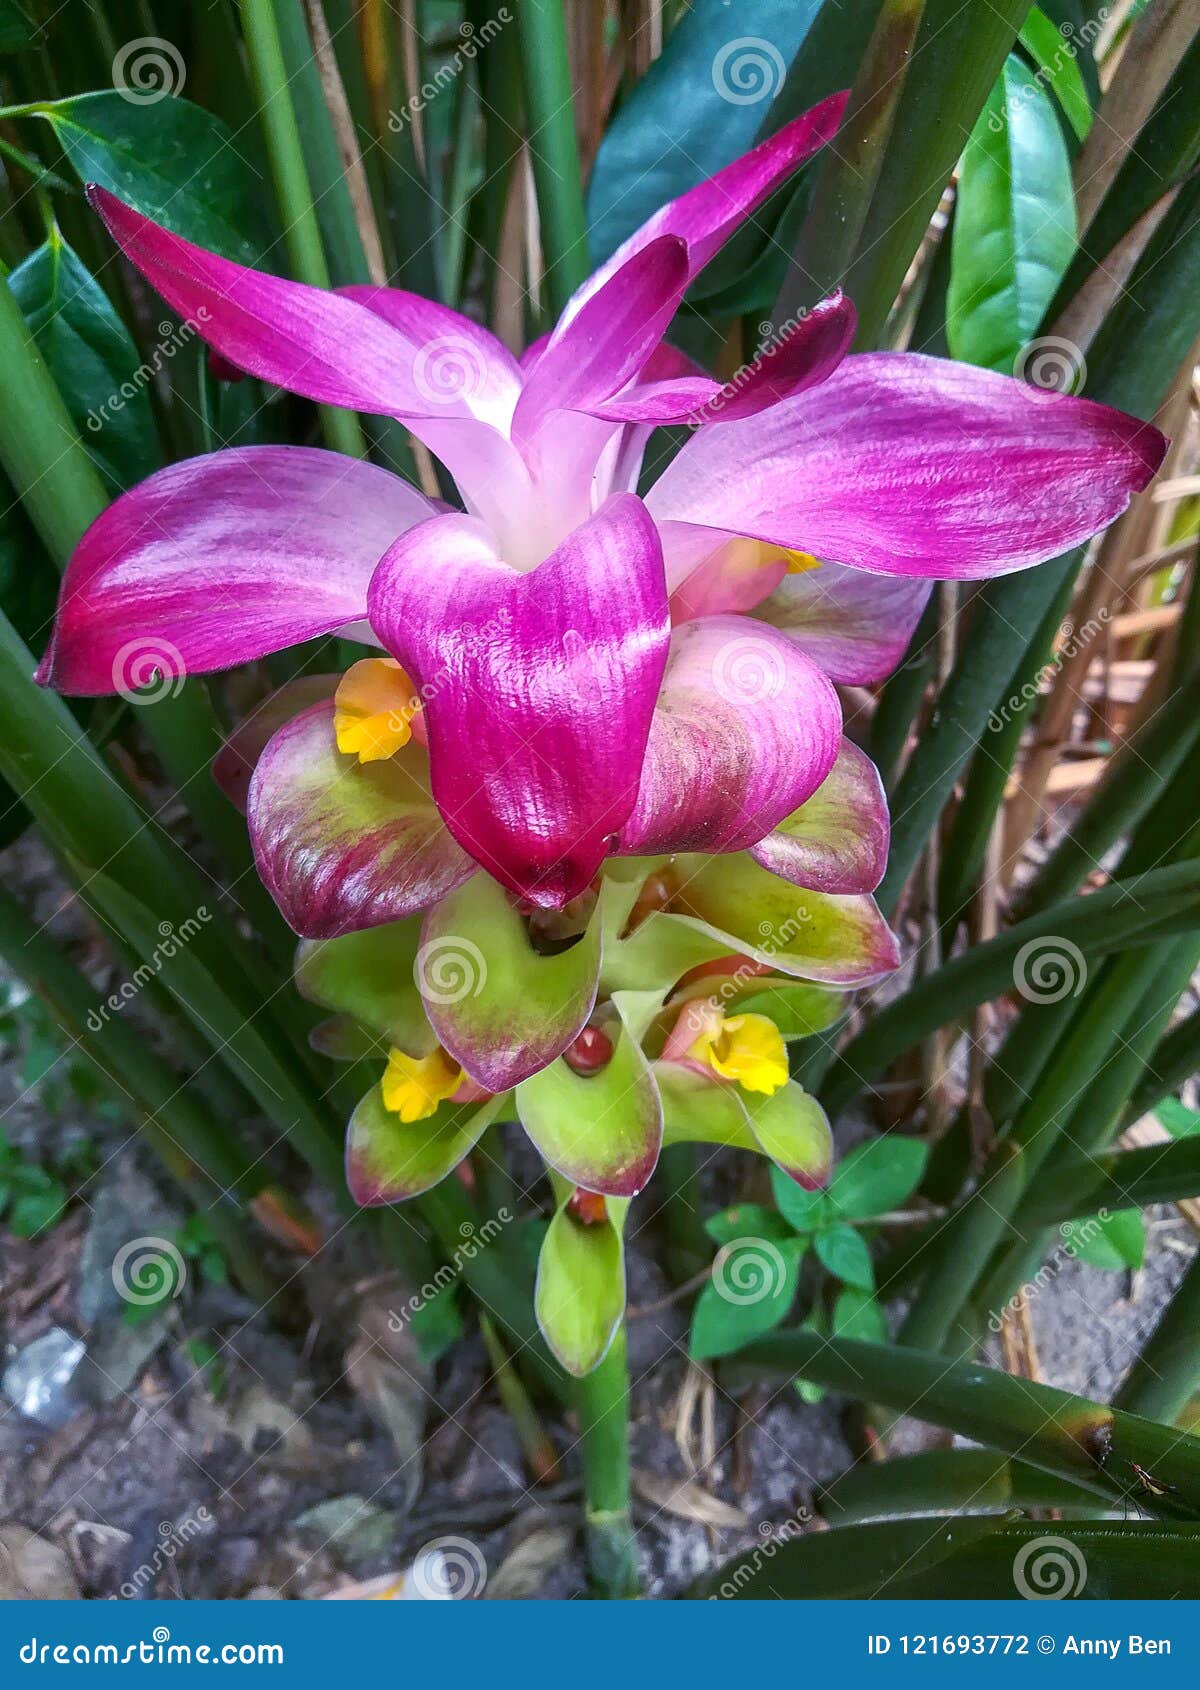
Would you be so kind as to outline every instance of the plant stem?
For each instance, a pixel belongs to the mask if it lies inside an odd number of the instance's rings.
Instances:
[[[262,1304],[269,1303],[279,1288],[263,1265],[240,1206],[268,1184],[269,1174],[230,1126],[221,1124],[187,1095],[180,1080],[135,1028],[109,1013],[99,997],[44,932],[33,923],[7,890],[0,886],[0,955],[50,1010],[59,1026],[90,1062],[168,1172],[208,1220],[245,1291]]]
[[[517,0],[524,90],[532,165],[536,187],[549,302],[556,316],[589,273],[586,224],[565,22],[562,0]]]
[[[585,1496],[585,1531],[589,1571],[596,1595],[614,1600],[637,1596],[640,1582],[631,1517],[631,1494],[628,1422],[628,1382],[625,1327],[622,1321],[604,1358],[592,1372],[577,1382],[576,1395]]]
[[[1158,1324],[1129,1371],[1113,1403],[1124,1412],[1174,1424],[1200,1383],[1200,1343],[1196,1340],[1200,1318],[1200,1254],[1195,1255]]]
[[[257,92],[278,203],[284,226],[284,237],[295,278],[314,287],[329,288],[330,280],[290,91],[289,81],[272,0],[240,0],[243,26]],[[328,446],[354,457],[366,457],[366,446],[359,420],[355,413],[324,405],[319,409]]]
[[[1003,1457],[988,1449],[955,1449],[926,1452],[853,1467],[817,1496],[820,1513],[830,1524],[838,1527],[888,1515],[973,1512],[991,1508],[1062,1508],[1095,1510],[1097,1498],[1091,1492],[1020,1461]]]
[[[1023,1462],[1094,1492],[1123,1502],[1133,1496],[1144,1509],[1163,1518],[1200,1519],[1200,1439],[1045,1385],[967,1362],[947,1362],[945,1355],[821,1335],[802,1328],[769,1335],[738,1353],[735,1369],[785,1377],[799,1376],[862,1401],[876,1402],[1019,1457]],[[1131,1468],[1135,1462],[1167,1487],[1162,1495],[1146,1493]]]
[[[1030,1195],[1025,1210],[1031,1225],[1042,1227],[1097,1213],[1100,1209],[1143,1208],[1200,1196],[1200,1137],[1190,1137],[1168,1144],[1154,1144],[1127,1151],[1104,1150],[1094,1154],[1071,1156],[1045,1172]]]

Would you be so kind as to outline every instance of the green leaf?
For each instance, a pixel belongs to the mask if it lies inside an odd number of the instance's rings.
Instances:
[[[1173,1138],[1186,1138],[1200,1133],[1200,1113],[1187,1107],[1179,1098],[1170,1097],[1163,1100],[1154,1111],[1156,1118]]]
[[[865,1342],[886,1343],[889,1336],[886,1315],[881,1305],[872,1293],[854,1286],[849,1286],[837,1297],[833,1314],[833,1332],[838,1336],[858,1339]]]
[[[777,1206],[783,1216],[797,1232],[808,1232],[815,1228],[826,1211],[826,1193],[801,1187],[776,1166],[771,1169],[772,1192]]]
[[[1079,63],[1079,46],[1071,40],[1070,33],[1065,34],[1035,5],[1028,14],[1019,36],[1020,43],[1032,57],[1044,81],[1048,83],[1078,139],[1083,142],[1091,128],[1093,117],[1091,105]]]
[[[1144,1259],[1145,1247],[1145,1231],[1141,1213],[1136,1209],[1125,1209],[1079,1219],[1063,1224],[1061,1232],[1071,1255],[1096,1268],[1108,1271],[1121,1271],[1140,1268]]]
[[[959,1515],[938,1520],[896,1520],[841,1527],[822,1533],[797,1533],[774,1543],[761,1544],[712,1573],[690,1595],[734,1599],[776,1599],[881,1598],[897,1601],[925,1599],[1068,1598],[1091,1600],[1170,1599],[1200,1580],[1200,1526],[1111,1520],[1102,1522],[1077,1520],[1049,1530],[1045,1521],[1008,1523],[1003,1515]]]
[[[1021,374],[1020,352],[1033,338],[1075,251],[1074,191],[1068,152],[1053,107],[1035,76],[1018,56],[1010,55],[973,130],[962,159],[952,238],[952,263],[947,305],[947,335],[952,356],[1007,374]]]
[[[868,1247],[858,1232],[849,1225],[838,1223],[816,1234],[814,1244],[816,1255],[830,1273],[851,1286],[870,1291],[874,1288],[874,1271]]]
[[[734,9],[721,0],[694,0],[670,34],[664,50],[619,109],[603,139],[590,177],[587,199],[590,250],[593,263],[607,258],[637,227],[663,205],[739,156],[752,142],[818,7],[818,0],[740,0]]]
[[[101,287],[57,230],[10,274],[9,285],[39,349],[59,387],[80,437],[112,492],[121,491],[152,473],[160,464],[149,390],[151,377],[141,362],[136,346]]]
[[[806,1247],[806,1240],[795,1238],[775,1242],[768,1238],[743,1235],[723,1246],[714,1261],[712,1278],[701,1293],[694,1311],[689,1353],[693,1360],[701,1361],[727,1355],[771,1331],[787,1316],[796,1297],[800,1262]]]
[[[38,26],[33,19],[24,0],[0,0],[0,52],[6,53],[25,51],[37,44]]]
[[[204,109],[169,93],[151,103],[135,103],[118,90],[105,90],[39,105],[36,113],[49,121],[82,183],[97,182],[142,213],[195,243],[243,264],[258,263],[268,242],[262,240],[262,213],[256,202],[252,179],[230,127]]]
[[[869,1141],[852,1150],[838,1166],[830,1183],[828,1195],[831,1206],[842,1218],[863,1219],[893,1210],[909,1198],[920,1182],[928,1156],[927,1146],[914,1139],[898,1134],[888,1134]]]
[[[777,1241],[793,1237],[793,1230],[779,1213],[762,1205],[744,1203],[736,1205],[709,1217],[704,1224],[709,1236],[720,1246],[748,1236],[762,1237]]]

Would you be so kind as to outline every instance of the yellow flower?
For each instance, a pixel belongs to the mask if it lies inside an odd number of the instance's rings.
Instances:
[[[368,658],[355,663],[342,678],[335,695],[334,725],[339,752],[357,756],[360,764],[390,757],[411,738],[410,723],[421,707],[410,679],[398,663],[388,658]]]
[[[705,1063],[724,1078],[735,1081],[746,1090],[771,1095],[787,1082],[789,1076],[785,1044],[775,1024],[766,1016],[750,1013],[720,1019],[705,1030],[688,1051],[688,1057]]]
[[[452,1096],[464,1080],[463,1070],[440,1047],[427,1057],[413,1058],[394,1048],[390,1052],[382,1083],[383,1103],[388,1110],[398,1114],[402,1122],[409,1123],[433,1116],[442,1101]]]

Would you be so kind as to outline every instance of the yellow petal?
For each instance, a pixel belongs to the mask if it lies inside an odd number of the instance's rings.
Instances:
[[[409,1123],[427,1118],[435,1113],[440,1103],[453,1094],[464,1081],[463,1070],[440,1047],[426,1058],[413,1058],[394,1048],[390,1052],[382,1083],[383,1103],[388,1110],[399,1115],[401,1121]]]
[[[756,1014],[744,1014],[725,1019],[717,1026],[706,1031],[688,1053],[692,1058],[705,1062],[722,1077],[736,1082],[747,1090],[771,1095],[786,1083],[789,1076],[786,1049],[783,1039],[775,1025],[768,1017]]]
[[[796,574],[810,571],[821,568],[819,560],[810,553],[794,550],[784,550],[783,556],[788,574]]]
[[[411,736],[410,722],[422,707],[410,679],[398,663],[388,658],[368,658],[355,663],[342,678],[335,695],[334,727],[339,751],[357,756],[360,763],[388,758],[406,744]]]

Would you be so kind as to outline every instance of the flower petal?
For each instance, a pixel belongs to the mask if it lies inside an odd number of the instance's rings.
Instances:
[[[1095,402],[1046,393],[991,371],[914,354],[873,353],[847,358],[824,384],[755,416],[696,432],[646,497],[658,521],[674,520],[733,530],[880,574],[972,579],[1014,570],[1048,559],[1092,535],[1120,513],[1157,470],[1167,443],[1155,428]]]
[[[77,547],[64,577],[54,637],[36,678],[66,693],[108,693],[145,684],[157,669],[164,677],[228,668],[336,629],[365,615],[368,582],[380,557],[398,535],[429,515],[431,504],[419,492],[382,468],[314,448],[260,446],[218,452],[169,466],[117,499],[92,523]]]
[[[639,1042],[622,1018],[614,1028],[613,1057],[596,1073],[581,1075],[560,1057],[516,1088],[516,1105],[522,1125],[545,1161],[575,1185],[610,1196],[631,1197],[644,1188],[654,1170],[662,1138],[662,1105]]]
[[[428,339],[417,341],[391,324],[374,300],[370,309],[356,299],[244,267],[192,243],[141,215],[103,188],[92,185],[88,197],[125,254],[173,309],[194,325],[206,342],[241,370],[318,402],[374,413],[411,417],[476,415],[464,392],[432,398],[438,384],[422,379],[417,360],[423,349],[429,365]],[[454,330],[476,351],[480,332],[445,309],[427,303],[426,324],[454,322]]]
[[[299,676],[282,686],[253,708],[234,729],[212,762],[211,771],[215,782],[233,805],[244,814],[252,775],[262,753],[278,729],[313,705],[333,698],[339,681],[337,674]]]
[[[689,419],[694,424],[726,422],[755,414],[767,407],[816,386],[828,379],[842,362],[853,341],[858,319],[853,304],[839,289],[803,315],[789,323],[780,337],[741,369],[704,408]]]
[[[762,867],[794,884],[834,894],[869,893],[879,885],[886,867],[890,832],[886,797],[877,770],[867,755],[849,740],[843,739],[831,771],[810,798],[750,849],[750,854]]]
[[[609,399],[637,375],[653,354],[677,309],[688,279],[687,250],[682,240],[670,235],[649,242],[610,273],[560,336],[556,334],[529,373],[513,419],[513,437],[526,445],[558,410],[591,411],[599,402]]]
[[[323,939],[398,920],[427,908],[472,875],[473,865],[444,827],[430,793],[425,752],[413,741],[387,761],[361,765],[336,749],[332,703],[316,705],[278,730],[262,754],[251,782],[247,814],[258,872],[290,925],[302,937]]]
[[[719,857],[680,857],[674,865],[682,883],[670,906],[707,933],[723,937],[727,949],[768,964],[780,973],[836,985],[855,985],[873,980],[899,966],[899,946],[871,898],[866,896],[837,896],[795,887],[758,866],[748,854]]]
[[[741,618],[714,616],[676,628],[646,751],[636,805],[619,834],[618,852],[632,856],[681,851],[737,851],[753,844],[817,791],[833,766],[841,731],[841,711],[833,684],[783,636]]]
[[[929,582],[918,577],[873,575],[833,563],[822,563],[820,568],[784,577],[766,599],[758,602],[755,616],[786,633],[838,683],[869,685],[887,678],[903,657],[932,589]]]
[[[370,1206],[401,1202],[426,1192],[453,1171],[479,1140],[487,1126],[499,1115],[504,1099],[496,1096],[482,1103],[443,1102],[432,1116],[406,1123],[384,1106],[380,1084],[375,1084],[362,1099],[351,1117],[346,1144],[346,1177],[351,1196],[359,1205]]]
[[[538,1324],[553,1354],[572,1377],[582,1377],[596,1367],[608,1350],[624,1312],[626,1295],[623,1250],[620,1233],[609,1216],[587,1225],[569,1209],[569,1188],[559,1201],[541,1246],[535,1289],[535,1311]]]
[[[421,920],[415,917],[330,939],[302,941],[296,953],[295,984],[304,999],[352,1017],[386,1043],[414,1058],[431,1056],[438,1042],[426,1014],[417,981],[416,968],[421,936]]]
[[[450,832],[497,880],[541,907],[560,907],[587,888],[632,806],[670,635],[658,535],[636,496],[616,495],[536,569],[522,575],[502,565],[479,523],[450,515],[424,524],[389,551],[373,578],[369,597],[372,625],[427,698],[425,707],[434,793]]]
[[[654,240],[669,234],[686,241],[689,282],[707,264],[727,238],[781,182],[836,134],[848,95],[842,91],[827,98],[718,172],[666,205],[646,221],[572,296],[554,332],[551,344],[561,337],[585,303],[628,260]]]
[[[594,919],[580,941],[558,954],[542,955],[531,944],[525,923],[501,888],[485,874],[477,874],[427,913],[416,962],[417,981],[438,1040],[473,1079],[493,1092],[508,1090],[552,1062],[572,1042],[589,1018],[596,999],[600,957],[600,925]]]

